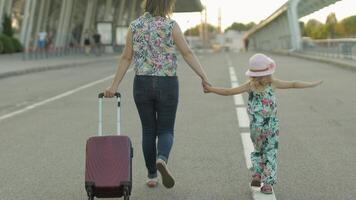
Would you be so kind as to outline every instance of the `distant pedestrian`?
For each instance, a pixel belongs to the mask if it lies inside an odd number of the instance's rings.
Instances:
[[[46,47],[47,51],[48,51],[52,50],[53,46],[53,32],[52,31],[48,33],[46,43]]]
[[[322,81],[309,82],[295,81],[286,81],[272,78],[272,74],[274,73],[276,66],[275,62],[270,58],[263,54],[254,54],[249,61],[249,70],[245,73],[251,79],[239,87],[231,88],[220,88],[212,87],[206,84],[204,86],[207,91],[222,95],[234,95],[246,92],[249,94],[248,101],[248,112],[250,120],[250,129],[251,139],[254,145],[254,151],[251,155],[251,159],[254,173],[252,177],[251,186],[255,186],[260,187],[262,182],[261,192],[267,194],[272,194],[273,192],[272,186],[276,183],[277,176],[276,172],[277,166],[277,153],[279,137],[279,120],[277,116],[277,106],[275,90],[277,89],[304,88],[314,87],[322,83]]]
[[[95,33],[93,36],[94,46],[94,51],[97,56],[100,56],[101,54],[102,49],[100,48],[102,48],[101,43],[101,37],[100,33],[96,32]]]
[[[249,39],[247,38],[244,38],[243,40],[245,53],[246,52],[248,51],[249,43]]]
[[[45,49],[47,42],[47,32],[45,31],[41,31],[43,32],[39,32],[37,35],[37,44],[38,48],[42,50]]]
[[[179,26],[175,21],[169,18],[172,13],[175,0],[146,0],[144,5],[145,13],[130,24],[125,46],[123,52],[116,74],[112,83],[105,91],[105,97],[112,97],[117,90],[119,85],[128,69],[132,60],[134,62],[135,74],[133,93],[135,103],[141,120],[142,130],[142,145],[145,162],[148,174],[148,179],[146,183],[149,188],[158,186],[157,171],[161,174],[163,185],[168,188],[172,188],[175,184],[175,180],[167,165],[173,143],[174,135],[174,128],[179,95],[179,86],[177,74],[177,59],[176,46],[182,56],[192,69],[200,78],[202,83],[208,85],[208,80],[197,58],[189,47]]]
[[[90,31],[86,31],[84,34],[84,44],[85,54],[88,55],[90,54],[91,50],[91,38],[89,32]]]

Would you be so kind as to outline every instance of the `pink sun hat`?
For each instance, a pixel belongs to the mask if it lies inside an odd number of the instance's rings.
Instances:
[[[259,53],[258,53],[254,55],[249,59],[249,69],[245,72],[246,76],[253,77],[258,77],[270,75],[274,73],[276,66],[275,61],[269,57],[263,54]]]

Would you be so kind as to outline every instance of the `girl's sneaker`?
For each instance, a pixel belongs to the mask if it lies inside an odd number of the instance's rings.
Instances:
[[[151,178],[147,180],[146,185],[150,188],[154,188],[158,186],[158,182],[157,178],[152,178],[151,180]]]
[[[156,164],[157,169],[160,173],[162,177],[162,181],[163,185],[167,188],[172,188],[174,186],[175,182],[175,181],[173,177],[168,169],[165,161],[161,159],[157,159]]]
[[[255,173],[252,177],[251,186],[256,187],[260,187],[261,185],[261,175],[256,173],[256,175]]]
[[[272,185],[268,184],[264,184],[261,188],[261,192],[265,194],[272,194],[273,192],[273,190]]]

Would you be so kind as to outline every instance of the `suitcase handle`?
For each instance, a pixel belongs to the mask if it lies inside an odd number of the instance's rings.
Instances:
[[[100,93],[99,92],[98,98],[104,98],[104,92]],[[114,94],[117,98],[120,98],[121,96],[121,94],[117,92]]]
[[[103,135],[103,103],[104,93],[99,93],[98,97],[99,101],[99,109],[98,107],[99,113],[98,131],[98,135],[101,136]],[[120,135],[121,133],[121,122],[120,124],[121,118],[120,114],[121,110],[121,104],[120,106],[121,98],[121,94],[117,92],[116,91],[115,96],[117,99],[117,135]]]

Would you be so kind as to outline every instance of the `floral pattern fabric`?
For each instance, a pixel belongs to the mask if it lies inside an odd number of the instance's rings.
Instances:
[[[146,12],[146,13],[131,23],[130,26],[133,36],[134,63],[136,75],[163,76],[176,76],[177,63],[177,59],[175,45],[173,40],[172,31],[175,24],[175,21],[168,18],[160,17],[159,16],[155,17],[150,14],[151,13]]]
[[[250,134],[254,147],[254,152],[251,153],[252,169],[255,173],[260,174],[262,178],[262,182],[268,184],[275,184],[277,178],[276,174],[277,166],[277,151],[278,147],[279,127],[279,121],[277,117],[277,109],[276,98],[275,93],[271,85],[268,85],[263,92],[249,91],[248,112],[250,119]]]

